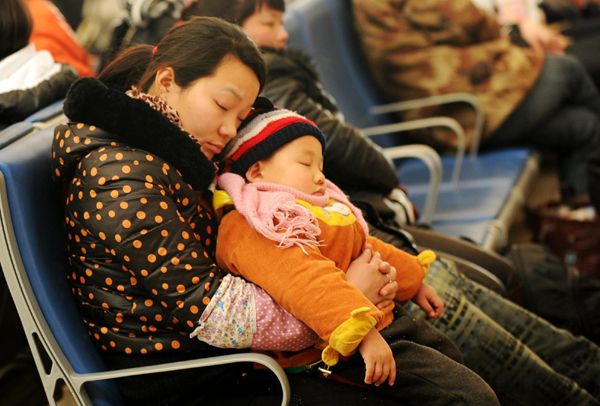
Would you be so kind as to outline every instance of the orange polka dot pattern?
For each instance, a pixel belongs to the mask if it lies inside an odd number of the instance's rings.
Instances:
[[[79,123],[70,123],[57,126],[53,143],[53,175],[56,182],[65,183],[65,221],[68,239],[67,247],[70,266],[67,277],[78,302],[90,336],[101,350],[123,354],[141,354],[198,349],[206,345],[188,337],[195,328],[201,314],[218,287],[223,276],[214,263],[217,224],[211,210],[201,203],[196,192],[186,183],[177,169],[159,157],[122,144],[117,137],[100,129]]]

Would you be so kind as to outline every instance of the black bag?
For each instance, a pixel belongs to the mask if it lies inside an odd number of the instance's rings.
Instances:
[[[574,334],[584,336],[596,343],[600,343],[600,280],[588,274],[580,273],[576,268],[567,266],[543,244],[533,243],[514,244],[505,256],[513,261],[521,279],[522,295],[516,302],[560,328],[568,330]]]

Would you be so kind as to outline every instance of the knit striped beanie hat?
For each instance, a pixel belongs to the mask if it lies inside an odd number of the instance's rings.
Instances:
[[[315,123],[300,115],[289,110],[273,106],[271,102],[266,99],[261,103],[255,104],[255,108],[241,124],[235,137],[228,143],[219,156],[221,173],[231,172],[245,177],[247,170],[255,163],[267,158],[280,148],[296,139],[308,135],[318,138],[324,150],[326,142],[325,136]]]

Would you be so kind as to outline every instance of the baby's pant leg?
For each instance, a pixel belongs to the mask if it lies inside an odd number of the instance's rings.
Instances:
[[[434,349],[406,340],[394,340],[390,345],[395,357],[397,372],[395,385],[390,387],[387,382],[377,388],[371,385],[374,390],[383,392],[389,396],[400,401],[400,404],[442,406],[464,406],[468,405],[477,406],[489,406],[500,405],[492,389],[476,374],[463,365],[443,355]],[[356,354],[348,361],[341,361],[337,366],[333,367],[333,373],[344,379],[364,385],[365,366],[360,354]]]

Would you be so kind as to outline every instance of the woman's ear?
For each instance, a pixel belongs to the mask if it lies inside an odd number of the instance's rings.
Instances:
[[[253,183],[261,181],[263,179],[262,168],[262,163],[263,162],[259,161],[255,163],[247,170],[246,174],[246,178],[249,183]]]
[[[155,81],[156,89],[159,95],[159,96],[163,97],[172,90],[176,84],[174,79],[175,75],[174,70],[170,67],[169,67],[158,70],[155,77]]]

